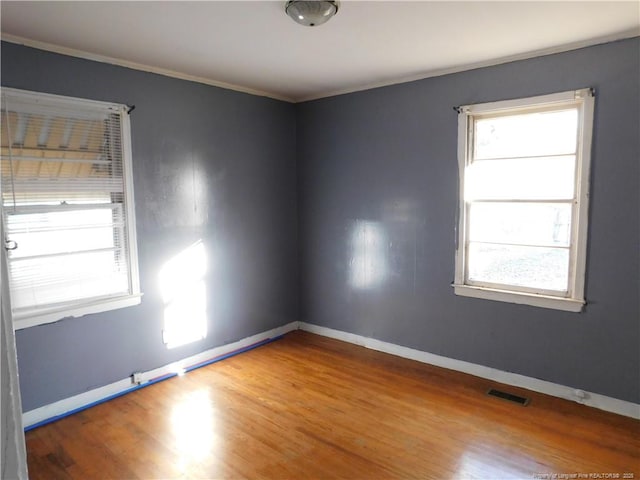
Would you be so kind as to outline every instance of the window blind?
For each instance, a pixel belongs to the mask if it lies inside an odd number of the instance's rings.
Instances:
[[[11,90],[2,93],[1,142],[1,170],[3,216],[8,254],[10,292],[15,319],[50,311],[60,311],[110,298],[136,293],[132,277],[125,167],[125,146],[123,142],[123,117],[126,113],[124,106]]]

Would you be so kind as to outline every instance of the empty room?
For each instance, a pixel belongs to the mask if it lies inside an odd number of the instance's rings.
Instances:
[[[1,1],[0,177],[3,248],[1,262],[1,479],[103,479],[640,479],[640,5],[637,1],[497,2],[473,1]]]

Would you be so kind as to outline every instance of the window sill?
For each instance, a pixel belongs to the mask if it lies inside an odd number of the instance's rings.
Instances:
[[[516,292],[467,285],[453,284],[455,294],[457,295],[482,299],[506,302],[559,310],[573,312],[581,312],[585,302],[582,300]]]
[[[99,313],[140,304],[141,300],[142,294],[135,294],[120,297],[103,299],[81,305],[61,307],[56,309],[50,309],[35,313],[31,312],[23,314],[14,314],[13,319],[14,330],[18,330],[44,324],[56,322],[64,318],[73,317],[80,317],[89,314]]]

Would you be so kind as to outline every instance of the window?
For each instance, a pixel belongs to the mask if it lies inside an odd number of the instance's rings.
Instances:
[[[586,89],[544,96],[459,107],[459,166],[460,204],[456,261],[455,294],[578,312],[584,305],[584,281],[586,256],[588,188],[593,108],[593,92]]]
[[[22,328],[54,321],[69,316],[78,316],[138,304],[140,300],[133,205],[129,121],[126,106],[2,88],[1,144],[2,216],[5,228],[11,302],[15,328]]]

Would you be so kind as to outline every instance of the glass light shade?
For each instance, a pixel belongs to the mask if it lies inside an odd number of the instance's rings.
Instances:
[[[324,24],[333,16],[338,12],[338,2],[331,0],[289,0],[286,4],[284,12],[296,22],[305,26],[316,26]]]

